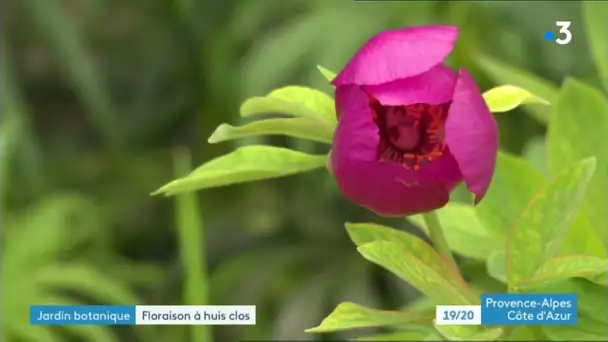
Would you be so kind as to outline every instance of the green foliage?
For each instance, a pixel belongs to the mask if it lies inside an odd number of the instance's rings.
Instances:
[[[424,333],[414,332],[397,332],[395,333],[381,334],[377,335],[361,337],[354,340],[358,341],[421,341],[428,335]]]
[[[563,255],[561,256],[549,258],[538,267],[533,276],[519,283],[518,287],[523,287],[534,286],[540,283],[572,278],[577,277],[586,278],[601,285],[608,285],[606,276],[608,272],[608,260],[590,256],[579,255],[571,256]]]
[[[238,183],[286,176],[319,168],[324,166],[326,161],[326,155],[311,155],[283,148],[267,146],[246,146],[238,149],[233,152],[204,164],[186,176],[172,181],[154,193],[170,195],[207,188],[215,187]]]
[[[117,123],[117,113],[111,100],[92,62],[90,54],[86,51],[80,31],[74,26],[58,3],[44,0],[28,0],[23,2],[34,20],[34,24],[38,25],[41,32],[49,36],[49,40],[53,43],[63,65],[67,70],[78,92],[88,109],[88,113],[99,129],[107,144],[114,146],[122,143],[124,138],[121,131],[122,126]]]
[[[414,283],[419,284],[418,288],[433,292],[432,297],[445,297],[450,290],[450,295],[454,295],[455,304],[465,304],[471,301],[469,294],[470,290],[459,275],[444,258],[434,251],[432,247],[416,236],[390,228],[368,223],[351,224],[347,223],[346,228],[352,240],[358,247],[359,252],[369,260],[387,268],[400,277]],[[436,275],[450,275],[444,279]]]
[[[280,80],[292,69],[302,65],[303,60],[297,57],[313,54],[317,51],[315,44],[320,41],[320,37],[323,33],[323,27],[336,18],[336,9],[323,11],[317,15],[305,12],[301,15],[295,17],[293,24],[282,27],[273,35],[265,39],[251,52],[243,79],[246,91],[251,91],[255,89],[260,89],[264,90],[272,87],[271,80]],[[274,61],[269,65],[268,60]]]
[[[569,326],[558,326],[544,327],[543,330],[546,335],[553,341],[606,341],[605,324],[599,324],[592,321],[579,319],[579,324],[573,327]]]
[[[589,221],[581,210],[577,214],[571,227],[566,234],[562,245],[560,249],[559,254],[567,255],[572,254],[581,254],[595,256],[601,258],[605,258],[607,255],[607,247],[603,240],[595,238],[596,234],[589,223]]]
[[[277,113],[291,116],[294,118],[260,120],[238,127],[221,124],[209,139],[210,143],[258,135],[280,134],[322,142],[331,143],[336,121],[333,100],[326,94],[314,89],[297,86],[289,86],[274,91],[264,97],[254,97],[245,101],[241,107],[241,116],[248,117],[262,114]],[[267,146],[246,146],[204,164],[188,175],[173,181],[159,189],[153,194],[173,195],[179,193],[232,184],[285,176],[308,171],[324,166],[327,161],[327,155],[312,155],[284,148]]]
[[[305,117],[318,120],[322,124],[327,124],[330,128],[335,127],[336,122],[336,118],[333,100],[326,94],[320,91],[314,89],[298,86],[290,86],[273,91],[265,97],[254,97],[247,100],[242,104],[240,112],[242,117],[248,117],[261,114],[268,114],[275,113],[288,115],[298,117]]]
[[[50,198],[30,209],[27,215],[10,222],[4,222],[3,233],[5,246],[2,251],[2,275],[3,279],[1,308],[3,317],[2,324],[3,340],[62,341],[66,335],[76,337],[93,342],[109,342],[118,341],[118,337],[109,327],[97,326],[66,326],[63,332],[43,326],[31,327],[28,322],[29,305],[84,305],[88,303],[102,303],[118,305],[135,305],[141,302],[124,280],[117,279],[90,256],[83,258],[82,253],[83,248],[90,250],[105,237],[96,226],[99,219],[94,208],[90,202],[78,196],[65,195]],[[91,234],[83,229],[95,230],[97,234]]]
[[[583,8],[585,19],[585,26],[587,37],[590,47],[590,51],[593,57],[597,69],[597,73],[606,90],[608,90],[608,33],[605,28],[608,26],[608,4],[601,2],[595,2],[587,1],[583,3]]]
[[[486,260],[490,255],[494,251],[502,246],[504,242],[491,231],[488,230],[486,225],[482,225],[476,215],[476,213],[472,206],[454,202],[452,202],[437,211],[438,216],[444,230],[447,241],[450,247],[457,253],[464,256],[480,260]],[[428,234],[428,230],[424,221],[422,215],[414,215],[407,218],[409,219]]]
[[[489,275],[495,279],[500,281],[504,283],[508,283],[507,277],[506,264],[506,252],[503,250],[496,250],[488,257],[487,262],[487,271]]]
[[[437,332],[431,332],[425,337],[423,341],[445,341],[445,338]]]
[[[9,163],[16,151],[18,142],[18,137],[21,130],[22,132],[22,122],[9,111],[12,109],[8,109],[8,114],[7,116],[6,100],[3,100],[3,113],[5,113],[5,117],[3,117],[2,124],[0,128],[0,154],[1,171],[2,173],[0,177],[3,185],[2,190],[2,197],[4,197],[8,194],[10,182],[10,172]],[[4,99],[6,98],[5,94],[2,94]]]
[[[217,143],[233,139],[237,139],[260,135],[285,135],[325,143],[331,144],[333,135],[333,129],[328,125],[323,124],[317,120],[306,117],[301,117],[297,118],[281,118],[256,121],[239,127],[236,127],[225,124],[220,125],[208,140],[209,143]]]
[[[313,333],[329,332],[356,328],[388,326],[428,320],[431,318],[403,312],[378,310],[368,308],[352,303],[345,302],[340,304],[329,316],[327,316],[319,326],[306,330]]]
[[[534,95],[527,90],[514,86],[508,85],[498,86],[487,91],[482,95],[491,112],[496,113],[509,111],[523,104],[550,104],[546,100]]]
[[[321,74],[325,77],[327,81],[331,82],[337,75],[337,74],[321,66],[317,66],[317,67]]]
[[[519,283],[532,276],[536,273],[541,263],[555,254],[567,230],[570,226],[575,216],[590,180],[595,170],[595,159],[587,159],[563,170],[528,203],[514,223],[509,233],[507,244],[507,276],[510,288],[514,290],[518,287]],[[529,227],[534,227],[533,231]]]
[[[2,113],[2,125],[0,129],[0,141],[1,165],[2,197],[4,201],[10,193],[15,182],[15,165],[27,165],[27,169],[19,174],[24,178],[25,184],[20,185],[18,192],[26,192],[40,185],[41,168],[40,153],[37,139],[33,134],[27,106],[24,101],[22,92],[15,84],[15,73],[14,66],[7,55],[4,39],[1,54],[2,71],[1,79],[2,85],[1,93],[2,99],[1,107]]]
[[[587,157],[594,157],[596,161],[596,170],[582,203],[582,210],[596,234],[596,238],[605,241],[608,237],[608,218],[605,213],[608,206],[608,179],[606,175],[608,171],[608,148],[604,142],[608,134],[608,123],[607,118],[608,106],[606,102],[606,96],[599,91],[573,79],[567,79],[564,83],[556,103],[547,135],[547,147],[550,170],[555,173],[572,163]]]
[[[516,326],[509,332],[508,336],[506,336],[505,340],[514,341],[533,341],[538,340],[535,333],[534,327],[528,326]]]
[[[447,340],[452,341],[491,341],[496,340],[503,334],[504,330],[501,328],[483,329],[479,327],[475,326],[463,326],[449,325],[441,326],[435,325],[436,328],[440,334],[444,336]]]
[[[524,145],[522,152],[522,157],[527,161],[537,170],[541,172],[545,176],[549,173],[548,168],[546,152],[546,142],[544,136],[538,136],[531,139]]]
[[[530,93],[552,104],[556,102],[558,87],[545,80],[541,79],[537,76],[509,65],[507,65],[487,56],[479,56],[476,60],[480,68],[484,71],[496,82],[500,84],[506,84],[515,86],[525,90]],[[545,124],[549,122],[550,113],[545,105],[528,105],[524,107],[537,121]]]
[[[263,92],[290,81],[291,77],[302,74],[302,70],[316,63],[332,68],[342,65],[351,54],[373,35],[388,28],[424,24],[436,17],[437,5],[431,2],[403,3],[354,3],[346,1],[334,1],[315,0],[307,2],[296,3],[290,20],[283,21],[270,32],[263,32],[255,37],[256,43],[247,56],[242,75],[242,82],[246,95],[258,92]],[[303,75],[312,79],[310,72]],[[318,86],[322,82],[318,82],[312,86]]]
[[[509,283],[510,289],[520,292],[574,292],[579,294],[579,304],[582,311],[581,323],[575,328],[564,329],[552,327],[542,328],[548,338],[557,339],[561,336],[589,336],[593,341],[599,338],[593,324],[586,321],[586,312],[598,304],[586,299],[585,293],[589,293],[589,298],[598,298],[593,287],[580,285],[576,287],[560,285],[560,281],[583,278],[602,286],[606,286],[606,273],[608,260],[589,255],[556,255],[565,232],[576,218],[580,201],[584,194],[595,167],[594,159],[590,158],[571,165],[563,170],[552,180],[538,190],[537,194],[518,200],[522,208],[521,213],[503,217],[500,221],[510,222],[511,228],[508,241],[495,240],[491,234],[486,234],[484,238],[494,244],[494,252],[488,251],[476,256],[487,262],[488,273],[496,279]],[[424,242],[404,232],[373,224],[346,224],[349,234],[365,258],[386,268],[411,284],[428,296],[442,304],[457,303],[470,303],[466,297],[456,296],[473,292],[464,287],[447,263]],[[454,250],[464,248],[464,238],[473,239],[472,234],[456,225],[475,227],[473,231],[485,226],[476,219],[478,212],[463,204],[451,203],[437,212],[440,218],[445,224],[447,241]],[[438,331],[448,340],[497,340],[505,332],[500,328],[482,330],[476,327],[464,326],[437,326]],[[504,154],[498,167],[504,172],[514,166],[528,171],[533,170],[522,160]],[[342,326],[346,328],[351,317],[345,310],[335,310],[341,315],[330,314],[332,326]],[[508,335],[517,340],[525,340],[537,335],[521,330]],[[488,200],[500,196],[500,192],[488,192]],[[423,221],[415,215],[412,220],[425,229]],[[592,317],[606,317],[598,307]],[[475,248],[480,244],[479,239],[470,241]],[[547,284],[554,287],[538,287]],[[608,318],[600,318],[605,323]],[[366,316],[367,321],[374,320]]]
[[[526,204],[542,186],[545,182],[544,176],[527,162],[521,158],[516,157],[503,152],[498,152],[495,171],[492,182],[486,196],[475,209],[475,212],[484,226],[491,230],[493,234],[503,242],[506,241],[507,231]]]
[[[543,333],[547,335],[550,340],[559,341],[563,340],[598,341],[603,341],[607,339],[606,327],[608,320],[608,308],[605,304],[608,299],[608,293],[605,286],[595,284],[583,279],[572,278],[567,280],[551,284],[543,284],[529,290],[531,292],[536,292],[553,293],[557,292],[568,293],[577,293],[579,304],[579,319],[577,325],[564,327],[556,326],[546,326],[542,327]]]
[[[437,299],[446,304],[473,304],[479,301],[471,290],[457,272],[448,262],[441,257],[428,245],[424,247],[420,244],[418,253],[413,252],[408,246],[392,241],[382,241],[378,240],[358,247],[359,252],[368,260],[385,268],[414,286],[426,295]],[[430,259],[436,259],[432,263]]]

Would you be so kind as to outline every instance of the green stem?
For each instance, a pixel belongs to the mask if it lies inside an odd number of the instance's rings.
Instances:
[[[456,270],[458,270],[458,267],[447,242],[444,235],[440,222],[437,215],[435,211],[431,211],[423,214],[422,215],[429,233],[430,238],[438,252],[443,255],[452,263]]]
[[[185,278],[184,285],[183,301],[185,305],[209,305],[207,267],[203,221],[197,197],[194,191],[178,195],[175,199],[176,211],[176,224],[179,236],[179,244],[182,266]],[[190,156],[186,150],[177,150],[174,155],[175,171],[176,177],[183,177],[192,170]],[[203,342],[212,342],[212,326],[195,325],[190,327],[190,341]]]

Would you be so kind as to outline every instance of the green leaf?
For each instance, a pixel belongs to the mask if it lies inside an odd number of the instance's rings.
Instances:
[[[247,100],[243,103],[240,110],[241,116],[246,117],[262,114],[281,114],[299,117],[306,117],[319,120],[334,127],[337,123],[335,112],[334,100],[326,94],[318,90],[300,86],[289,86],[275,90],[264,97],[254,97]]]
[[[506,112],[514,109],[523,104],[528,104],[532,103],[549,105],[549,102],[535,95],[524,89],[510,85],[503,85],[490,89],[483,94],[484,99],[491,112],[496,113]]]
[[[416,332],[398,332],[394,333],[383,334],[370,336],[361,337],[354,340],[356,341],[422,341],[427,335],[426,333]]]
[[[582,205],[582,213],[586,215],[591,227],[596,233],[599,240],[604,241],[608,240],[608,217],[605,212],[608,205],[608,176],[608,147],[605,141],[608,134],[608,122],[607,117],[608,107],[605,96],[598,90],[572,79],[567,79],[564,83],[559,95],[548,130],[547,137],[548,158],[550,169],[554,173],[574,162],[592,156],[596,158],[596,171],[591,181]]]
[[[94,204],[82,197],[68,194],[56,194],[41,201],[27,211],[26,218],[20,226],[15,229],[8,229],[5,233],[7,244],[2,253],[2,272],[16,278],[12,272],[21,275],[26,271],[39,269],[51,262],[59,260],[71,250],[80,247],[94,239],[103,240],[103,234],[96,234],[99,221],[98,213]],[[91,230],[85,231],[79,228],[84,226]]]
[[[498,250],[491,254],[487,261],[487,272],[491,277],[504,283],[507,283],[506,268],[506,255],[504,250]]]
[[[169,195],[208,188],[246,182],[286,176],[308,171],[324,166],[327,158],[325,155],[311,155],[285,148],[266,146],[244,146],[226,155],[219,157],[204,164],[185,177],[174,180],[153,193]]]
[[[588,158],[572,165],[562,171],[533,198],[523,210],[511,229],[507,243],[507,276],[510,290],[516,288],[520,282],[534,275],[541,263],[554,255],[573,220],[595,169],[595,158]]]
[[[435,329],[449,341],[490,341],[497,340],[505,331],[501,328],[484,329],[479,326],[469,326],[465,325],[461,326],[455,325],[435,325]]]
[[[120,304],[125,305],[133,305],[140,301],[130,290],[126,285],[100,272],[86,264],[71,264],[63,266],[55,264],[41,268],[29,277],[24,279],[29,284],[33,284],[39,288],[66,291],[72,291],[104,303]]]
[[[61,337],[57,331],[48,326],[40,326],[32,325],[25,320],[16,321],[8,323],[5,323],[8,327],[3,329],[3,333],[17,340],[28,341],[62,342],[66,340]]]
[[[403,231],[388,227],[371,223],[349,223],[345,223],[345,227],[351,239],[357,247],[376,241],[393,241],[405,245],[414,250],[427,252],[427,243],[415,236]],[[437,262],[435,252],[429,256],[435,258],[431,262]]]
[[[306,117],[300,117],[296,118],[280,118],[255,121],[239,127],[235,127],[227,124],[221,124],[215,131],[208,140],[209,143],[216,143],[234,139],[238,139],[252,136],[263,135],[284,135],[331,144],[333,135],[334,128],[331,126],[319,120]]]
[[[505,338],[506,341],[541,341],[535,335],[535,331],[529,326],[516,326],[509,332],[508,337]]]
[[[485,260],[491,253],[497,249],[503,248],[503,241],[487,230],[479,221],[472,206],[454,202],[451,202],[442,208],[436,211],[443,228],[447,242],[452,250],[462,255],[476,259]],[[422,215],[414,215],[407,218],[423,230],[428,236],[428,231]]]
[[[604,86],[608,91],[608,32],[605,27],[608,27],[608,3],[602,2],[597,2],[585,1],[583,3],[585,27],[586,29],[587,40],[590,47],[590,51],[596,64],[597,72]]]
[[[456,270],[453,269],[452,265],[448,262],[427,243],[418,237],[406,232],[388,227],[370,223],[346,223],[345,226],[352,241],[359,247],[366,246],[370,243],[380,241],[394,242],[404,249],[416,256],[419,262],[431,268],[437,273],[445,276],[447,281],[450,282],[452,287],[460,289],[465,292],[469,291],[468,286]]]
[[[579,317],[577,326],[543,326],[542,328],[544,333],[553,341],[608,341],[608,332],[606,329],[606,323],[600,323],[585,317]]]
[[[307,329],[306,332],[315,333],[330,332],[357,328],[389,326],[401,324],[429,320],[433,317],[426,317],[403,312],[379,310],[368,308],[354,303],[346,302],[338,305],[331,314],[326,317],[317,327]]]
[[[550,103],[553,103],[557,97],[558,87],[546,80],[540,78],[532,73],[503,63],[487,56],[478,56],[476,59],[481,69],[487,73],[489,77],[493,79],[496,83],[512,85],[526,90]]]
[[[430,313],[435,314],[435,306],[439,305],[435,299],[428,297],[421,297],[414,300],[404,307],[404,310],[409,312],[416,313]]]
[[[522,157],[538,170],[544,175],[548,174],[547,152],[545,135],[535,137],[529,140],[525,145],[522,152]]]
[[[590,225],[589,221],[582,211],[579,211],[571,227],[567,232],[558,254],[563,255],[579,255],[594,256],[600,258],[606,258],[607,256],[606,242],[598,239],[594,229]]]
[[[513,222],[524,207],[545,182],[544,176],[530,164],[521,158],[499,151],[494,175],[488,191],[484,198],[475,208],[475,212],[485,228],[489,230],[502,242],[506,241],[506,235]]]
[[[451,268],[451,264],[446,264],[444,258],[439,254],[427,243],[418,237],[406,232],[380,225],[369,223],[346,223],[345,226],[350,237],[357,247],[376,241],[386,241],[395,242],[406,248],[413,253],[423,262],[430,265],[440,265],[442,272],[444,267]],[[447,273],[456,276],[458,275],[453,269]],[[445,226],[447,232],[450,226]]]
[[[337,75],[337,74],[319,65],[317,68],[321,73],[329,82],[333,81]]]
[[[554,103],[557,97],[558,88],[549,81],[541,79],[537,76],[529,72],[510,66],[486,56],[479,56],[475,58],[480,68],[492,79],[498,84],[508,84],[525,89],[552,104]],[[528,104],[524,107],[530,114],[530,115],[542,123],[548,123],[550,115],[547,105],[536,105]]]
[[[409,245],[394,241],[375,241],[358,247],[359,252],[368,260],[385,268],[411,284],[425,295],[435,298],[443,304],[475,304],[479,302],[479,298],[473,292],[462,278],[450,265],[447,261],[442,258],[428,245],[423,242],[415,243],[414,242]]]
[[[518,288],[535,285],[539,283],[548,282],[570,278],[579,277],[585,278],[593,282],[603,285],[607,285],[608,260],[599,258],[592,256],[586,256],[572,255],[570,256],[559,256],[551,258],[541,264],[536,272],[533,276],[518,284]]]
[[[437,332],[431,332],[425,337],[423,341],[432,341],[434,342],[439,341],[443,341],[445,340],[444,337]]]
[[[571,278],[560,281],[549,283],[542,283],[526,288],[525,292],[530,293],[576,293],[578,298],[578,305],[579,317],[586,316],[598,322],[608,322],[608,307],[606,304],[608,301],[608,293],[606,287],[591,282],[585,279],[577,278]]]
[[[80,337],[85,341],[104,342],[118,342],[119,338],[114,334],[112,330],[105,326],[87,325],[71,325],[64,328],[69,331],[74,335]]]

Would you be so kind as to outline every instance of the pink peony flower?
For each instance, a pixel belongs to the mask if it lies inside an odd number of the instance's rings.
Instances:
[[[483,198],[490,184],[494,170],[498,145],[497,125],[470,74],[463,68],[457,74],[442,63],[451,52],[458,36],[458,28],[450,26],[424,26],[385,31],[370,39],[354,56],[331,83],[337,87],[335,95],[338,123],[332,147],[330,167],[343,194],[354,203],[367,208],[382,216],[405,216],[429,211],[442,207],[448,202],[450,192],[463,180],[474,195],[476,204]]]

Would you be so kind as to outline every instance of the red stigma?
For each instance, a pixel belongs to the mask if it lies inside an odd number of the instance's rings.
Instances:
[[[378,126],[380,139],[377,151],[377,161],[401,163],[404,167],[417,171],[423,166],[442,156],[445,146],[444,127],[450,103],[431,105],[423,103],[418,103],[405,106],[384,106],[372,96],[368,95],[374,123]]]

